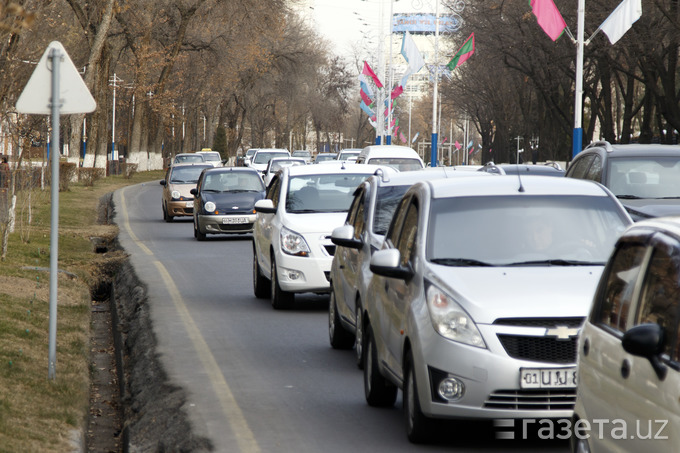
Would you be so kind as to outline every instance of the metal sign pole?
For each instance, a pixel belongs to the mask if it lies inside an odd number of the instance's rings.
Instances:
[[[51,224],[50,247],[50,281],[49,304],[49,334],[48,379],[55,380],[57,317],[58,260],[58,234],[59,212],[59,172],[60,150],[60,85],[59,65],[62,55],[58,49],[52,49],[49,56],[52,66],[51,82],[52,92],[50,103],[51,110],[52,140],[53,147],[51,159],[52,170],[51,175]]]

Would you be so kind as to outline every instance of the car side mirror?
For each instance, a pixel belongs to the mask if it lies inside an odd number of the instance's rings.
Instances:
[[[399,250],[395,249],[385,249],[376,251],[372,256],[370,262],[370,269],[373,273],[390,278],[408,280],[413,277],[414,273],[410,266],[404,266],[400,265],[401,257]]]
[[[191,190],[190,188],[190,193],[195,196],[198,194],[197,188],[192,188]]]
[[[272,214],[276,212],[276,208],[275,208],[272,200],[270,199],[263,199],[257,201],[254,206],[255,211],[259,213],[272,213]]]
[[[650,362],[659,379],[664,380],[667,373],[667,368],[661,361],[660,357],[666,345],[666,336],[665,331],[659,324],[653,323],[636,325],[623,334],[622,345],[624,350],[632,355],[647,358]]]
[[[165,186],[166,186],[167,183],[166,180],[162,179],[164,180],[160,180],[160,185]]]
[[[363,245],[363,241],[354,237],[354,227],[350,225],[344,225],[334,229],[331,236],[331,240],[335,245],[355,249],[361,249]]]

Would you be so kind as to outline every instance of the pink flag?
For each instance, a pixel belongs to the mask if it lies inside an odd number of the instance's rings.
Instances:
[[[383,86],[382,84],[374,72],[370,67],[366,61],[364,61],[364,65],[363,69],[362,74],[367,75],[371,77],[378,88],[382,88]]]
[[[530,5],[539,25],[553,41],[559,38],[566,26],[566,24],[558,9],[552,0],[530,0]]]
[[[454,144],[458,151],[459,150],[460,150],[462,146],[457,140],[456,140]]]
[[[403,93],[404,89],[403,86],[399,85],[400,86],[395,87],[391,94],[391,99],[393,100]]]
[[[406,143],[407,141],[406,137],[400,132],[399,134],[400,140],[403,142],[401,143]]]

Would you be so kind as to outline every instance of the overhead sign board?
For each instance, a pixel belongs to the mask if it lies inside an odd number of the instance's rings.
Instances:
[[[436,16],[433,14],[394,14],[392,19],[393,21],[393,32],[398,33],[408,31],[412,34],[430,34],[435,33],[436,23]],[[439,16],[440,33],[449,33],[457,31],[461,28],[463,22],[461,17],[458,14],[454,13],[448,16]]]
[[[51,114],[52,82],[52,63],[49,57],[52,51],[58,52],[61,57],[61,63],[59,67],[59,114],[89,113],[96,109],[96,103],[80,74],[61,43],[53,40],[45,51],[16,103],[16,112],[28,114],[42,114],[47,115]]]

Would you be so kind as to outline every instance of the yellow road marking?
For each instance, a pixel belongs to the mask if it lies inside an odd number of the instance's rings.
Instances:
[[[140,241],[136,235],[132,230],[129,223],[129,218],[125,201],[125,194],[124,196],[125,188],[121,192],[121,202],[122,206],[121,213],[123,217],[123,225],[127,231],[133,241],[148,255],[153,255],[153,252],[144,244]]]

